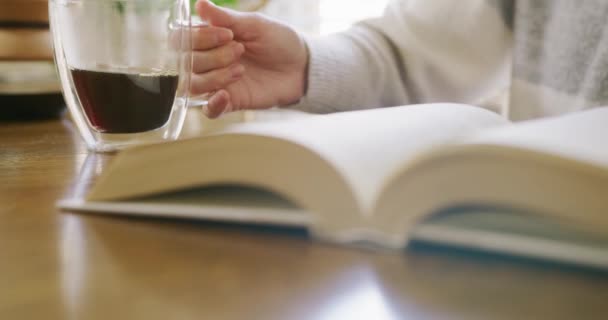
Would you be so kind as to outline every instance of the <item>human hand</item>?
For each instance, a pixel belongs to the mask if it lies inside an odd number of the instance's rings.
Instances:
[[[304,95],[306,88],[306,71],[308,60],[308,54],[305,43],[298,33],[287,26],[256,13],[243,13],[219,7],[206,0],[199,0],[196,5],[196,10],[203,20],[209,23],[209,26],[197,28],[193,32],[193,74],[191,88],[193,94],[210,94],[208,104],[204,111],[208,117],[215,118],[226,112],[248,109],[261,109],[291,104],[296,102]]]

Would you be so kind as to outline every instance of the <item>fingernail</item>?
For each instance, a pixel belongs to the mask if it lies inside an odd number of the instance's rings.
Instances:
[[[233,38],[233,33],[231,30],[227,29],[221,29],[221,31],[219,31],[217,36],[218,38],[218,42],[220,43],[224,43],[232,40]]]
[[[239,43],[238,43],[234,46],[233,51],[234,49],[234,54],[237,58],[238,57],[245,52],[245,48],[243,44]]]
[[[226,112],[226,102],[223,100],[227,99],[223,93],[217,93],[210,98],[208,102],[208,105],[213,105],[216,112],[218,111],[217,106],[222,105],[222,109],[221,110],[220,109],[218,114],[211,114],[209,108],[207,111],[207,115],[208,117],[217,118]]]
[[[209,99],[208,104],[209,105],[214,105],[216,106],[222,101],[218,99],[222,99],[221,94],[215,94]]]
[[[236,65],[237,66],[232,67],[230,71],[233,79],[242,76],[245,70],[244,66],[240,64]]]

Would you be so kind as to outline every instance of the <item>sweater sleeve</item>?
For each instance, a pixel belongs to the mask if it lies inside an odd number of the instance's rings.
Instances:
[[[310,54],[307,95],[294,108],[312,112],[322,113],[421,103],[442,102],[455,102],[482,106],[498,112],[508,103],[505,98],[510,81],[512,34],[499,7],[489,0],[454,1],[450,0],[395,0],[390,3],[382,17],[362,22],[345,32],[306,40]]]

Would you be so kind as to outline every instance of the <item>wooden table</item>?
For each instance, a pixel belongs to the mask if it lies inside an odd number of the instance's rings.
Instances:
[[[75,179],[79,173],[94,177],[109,157],[89,155],[68,120],[28,123],[0,123],[0,319],[348,319],[608,319],[608,276],[600,274],[489,257],[484,258],[433,250],[411,250],[406,253],[381,253],[342,248],[313,242],[299,233],[201,223],[107,217],[59,212],[54,205],[67,191],[87,185],[93,178]]]

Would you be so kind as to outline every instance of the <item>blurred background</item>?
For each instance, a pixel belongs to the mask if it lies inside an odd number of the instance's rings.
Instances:
[[[268,3],[261,11],[278,19],[289,23],[302,31],[312,34],[327,34],[341,31],[346,29],[355,22],[364,19],[381,15],[386,5],[389,0],[270,0]]]
[[[213,0],[216,4],[243,10],[257,10],[290,24],[294,26],[300,30],[310,34],[326,34],[341,31],[346,29],[354,22],[367,18],[381,15],[384,8],[389,0]],[[191,0],[194,4],[197,0]]]

